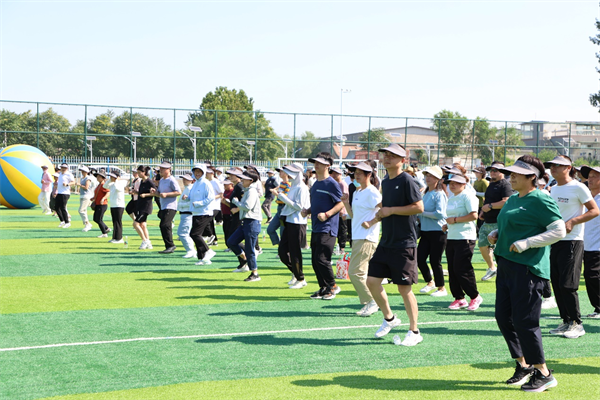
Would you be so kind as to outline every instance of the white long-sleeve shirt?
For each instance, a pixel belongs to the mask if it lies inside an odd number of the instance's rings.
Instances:
[[[191,204],[190,210],[194,216],[213,215],[213,211],[211,205],[215,197],[212,185],[206,178],[203,177],[196,181],[190,190],[189,196]]]

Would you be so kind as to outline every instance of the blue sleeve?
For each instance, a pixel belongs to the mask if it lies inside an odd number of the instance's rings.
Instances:
[[[339,203],[341,200],[342,195],[342,191],[340,186],[337,182],[332,179],[332,183],[329,188],[329,192],[334,202],[335,203]]]

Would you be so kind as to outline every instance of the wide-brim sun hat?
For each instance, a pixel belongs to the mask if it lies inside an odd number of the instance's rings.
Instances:
[[[600,173],[600,167],[594,167],[586,166],[582,166],[580,170],[580,171],[582,175],[585,179],[588,179],[589,175],[589,174],[592,170],[596,172]]]
[[[453,174],[452,176],[447,179],[447,182],[456,182],[462,184],[466,184],[467,182],[466,178],[462,175],[457,174]]]
[[[190,176],[192,175],[186,174],[182,175],[179,175],[180,180],[181,179],[184,179],[189,181],[193,181],[195,179]]]
[[[351,173],[355,172],[357,168],[365,172],[373,172],[373,168],[368,164],[364,162],[360,162],[359,164],[355,165],[350,165],[346,164],[346,166]]]
[[[438,166],[430,166],[432,167],[427,167],[423,172],[423,174],[429,174],[433,176],[438,179],[442,179],[443,175],[443,173],[442,169]]]
[[[570,166],[572,165],[571,161],[565,158],[560,156],[556,156],[554,159],[543,163],[545,168],[550,168],[552,164],[553,165],[559,165]]]
[[[107,177],[105,173],[101,171],[97,172],[94,175],[95,177],[102,176],[105,180],[106,178]]]
[[[172,164],[170,162],[166,161],[163,162],[157,167],[165,169],[170,169],[172,168]]]
[[[534,175],[539,178],[543,176],[542,172],[536,167],[530,164],[524,162],[518,159],[512,166],[500,168],[499,170],[504,174],[516,173],[523,175]]]
[[[389,152],[394,154],[403,158],[407,156],[407,154],[406,150],[399,145],[394,143],[387,146],[389,147],[378,149],[378,152]]]
[[[328,161],[325,159],[321,157],[317,157],[313,158],[309,158],[308,161],[312,163],[317,163],[317,162],[324,165],[331,166],[332,164]]]
[[[78,168],[78,170],[84,172],[89,173],[89,168],[86,166],[82,166]]]
[[[490,171],[492,169],[496,169],[500,170],[504,168],[505,167],[504,163],[496,162],[495,162],[491,165],[487,167],[486,166],[486,171]]]

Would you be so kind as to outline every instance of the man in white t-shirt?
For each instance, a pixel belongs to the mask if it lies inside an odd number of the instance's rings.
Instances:
[[[600,319],[600,216],[585,223],[584,236],[584,276],[587,294],[594,311],[586,316],[589,318]],[[587,181],[590,190],[596,204],[600,204],[600,167],[593,167],[583,166],[579,172]]]
[[[578,295],[578,291],[584,250],[584,223],[598,216],[600,212],[588,188],[574,179],[575,173],[569,157],[560,155],[548,162],[544,163],[545,168],[550,168],[552,176],[556,179],[557,185],[551,190],[551,196],[558,204],[561,215],[565,223],[567,234],[564,238],[551,246],[550,261],[552,286],[561,317],[563,321],[556,329],[549,330],[551,334],[559,335],[569,338],[577,338],[585,334],[581,319]]]

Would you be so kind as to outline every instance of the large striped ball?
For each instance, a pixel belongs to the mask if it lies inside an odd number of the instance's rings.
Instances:
[[[0,204],[13,209],[26,209],[31,208],[38,204],[38,197],[41,191],[41,180],[43,172],[40,166],[45,165],[49,167],[49,173],[53,175],[54,171],[53,164],[45,154],[37,148],[28,145],[18,144],[9,146],[0,150]]]

